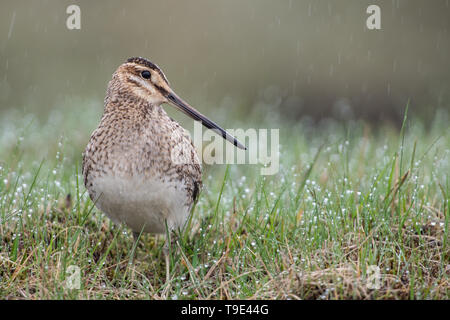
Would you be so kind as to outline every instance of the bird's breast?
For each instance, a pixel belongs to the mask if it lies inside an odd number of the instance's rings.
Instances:
[[[144,231],[154,233],[165,233],[165,223],[171,229],[173,228],[182,227],[189,214],[191,201],[187,201],[189,196],[184,182],[179,180],[173,181],[158,178],[152,179],[144,179],[137,177],[131,177],[104,176],[93,179],[91,189],[92,194],[95,194],[96,199],[94,199],[97,207],[108,215],[111,219],[117,223],[124,223],[130,227],[133,231],[138,232]]]

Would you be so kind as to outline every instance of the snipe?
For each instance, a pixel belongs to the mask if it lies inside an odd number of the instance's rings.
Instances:
[[[239,148],[246,148],[220,127],[197,111],[175,94],[161,69],[146,59],[138,57],[129,59],[115,71],[108,86],[104,106],[104,112],[99,125],[92,134],[83,156],[83,173],[85,186],[96,206],[116,223],[126,223],[136,235],[141,232],[164,233],[167,227],[173,229],[183,227],[188,217],[193,203],[198,195],[202,185],[200,161],[190,137],[180,125],[169,117],[162,107],[163,102],[171,104],[195,120],[201,121],[204,126],[215,131]]]

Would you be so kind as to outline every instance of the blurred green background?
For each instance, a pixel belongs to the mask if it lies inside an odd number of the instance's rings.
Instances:
[[[55,109],[76,106],[76,101],[94,101],[93,106],[101,112],[106,86],[117,66],[131,56],[147,57],[163,69],[176,92],[199,110],[218,117],[237,118],[257,110],[271,110],[284,119],[296,120],[302,117],[348,119],[362,118],[376,123],[388,121],[399,123],[409,99],[411,112],[422,117],[426,121],[432,119],[436,108],[448,109],[450,98],[450,0],[400,0],[378,1],[350,0],[280,1],[258,0],[130,1],[8,1],[2,0],[0,15],[0,117],[7,109],[17,109],[42,116]],[[66,9],[72,3],[81,7],[81,30],[67,30],[66,25]],[[367,8],[371,3],[381,6],[381,30],[366,29]]]

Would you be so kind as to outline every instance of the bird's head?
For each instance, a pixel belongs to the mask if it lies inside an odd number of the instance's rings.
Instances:
[[[183,100],[172,90],[166,77],[162,71],[158,66],[146,59],[141,57],[134,57],[129,59],[116,70],[112,81],[108,90],[112,90],[120,88],[116,94],[120,94],[124,88],[129,93],[144,100],[151,105],[159,105],[163,103],[169,103],[193,119],[200,122],[206,127],[213,130],[218,134],[238,147],[242,149],[246,149],[236,138],[232,136],[223,129],[203,115]]]
[[[159,105],[168,102],[168,95],[171,90],[169,83],[164,74],[158,66],[143,58],[138,57],[128,58],[126,62],[119,66],[113,76],[113,80],[112,84],[115,88],[117,83],[119,90],[118,95],[125,91],[148,102],[150,105]]]

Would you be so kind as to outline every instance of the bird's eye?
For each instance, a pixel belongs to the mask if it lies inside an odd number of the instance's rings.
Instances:
[[[151,77],[151,73],[148,71],[146,70],[141,72],[141,76],[146,79],[150,79]]]

